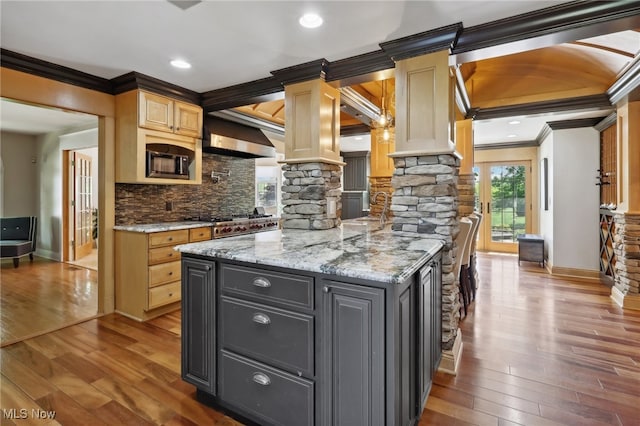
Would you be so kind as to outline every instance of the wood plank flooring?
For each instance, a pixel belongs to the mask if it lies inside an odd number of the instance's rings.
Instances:
[[[638,406],[640,394],[640,312],[619,309],[609,298],[609,288],[597,282],[551,277],[536,267],[518,266],[514,256],[480,254],[478,264],[481,282],[476,301],[461,324],[464,350],[458,376],[437,373],[420,425],[640,425]],[[24,424],[101,425],[240,425],[236,421],[195,401],[195,388],[180,380],[180,312],[174,312],[142,324],[116,314],[109,315],[11,345],[0,349],[0,404],[3,411],[2,425]],[[29,410],[25,420],[7,419],[11,408]],[[30,418],[32,408],[45,415],[55,410],[54,419]]]
[[[97,284],[98,280],[97,271],[37,257],[31,263],[27,257],[21,259],[19,268],[14,268],[11,259],[2,261],[0,272],[0,345],[4,346],[31,337],[48,332],[95,317],[97,313]]]

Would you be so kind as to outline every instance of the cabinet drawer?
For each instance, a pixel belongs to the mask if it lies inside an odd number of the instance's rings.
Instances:
[[[153,287],[180,279],[181,275],[181,265],[180,261],[173,261],[175,262],[164,263],[151,266],[148,267],[149,276],[148,279],[148,286]]]
[[[265,423],[283,425],[314,425],[313,413],[314,391],[314,385],[312,381],[300,378],[226,351],[221,351],[220,365],[219,394],[222,400],[251,414],[260,419]]]
[[[149,310],[160,306],[179,301],[181,300],[181,281],[177,281],[171,283],[149,289],[149,300],[148,304]]]
[[[154,265],[167,262],[176,261],[181,259],[181,254],[173,249],[173,246],[168,246],[151,249],[149,250],[148,265]]]
[[[182,230],[170,231],[154,233],[149,234],[149,248],[171,245],[176,245],[188,242],[189,234],[188,229]]]
[[[301,308],[313,309],[314,303],[313,278],[309,277],[270,271],[247,267],[222,264],[221,269],[221,289],[227,293],[233,293],[254,299],[261,302],[278,304]]]
[[[201,228],[197,228],[191,229],[189,231],[189,241],[191,242],[195,242],[209,240],[211,239],[211,227],[205,227]]]
[[[248,302],[222,296],[220,317],[224,318],[221,331],[221,344],[223,348],[232,350],[278,367],[284,368],[292,372],[309,376],[314,376],[314,336],[313,331],[314,321],[312,316],[292,312],[255,303]]]

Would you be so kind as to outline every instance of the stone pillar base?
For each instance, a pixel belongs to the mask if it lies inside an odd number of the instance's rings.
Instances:
[[[282,202],[284,206],[282,216],[282,228],[318,230],[334,228],[340,225],[341,207],[341,178],[342,172],[339,165],[318,162],[316,163],[287,163],[282,166],[284,177],[282,189]]]
[[[451,349],[442,351],[442,356],[438,371],[453,375],[457,375],[459,364],[462,356],[463,346],[461,331],[458,327],[456,334],[456,336]]]

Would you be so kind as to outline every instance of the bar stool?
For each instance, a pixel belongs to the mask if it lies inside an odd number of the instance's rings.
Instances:
[[[464,306],[465,317],[467,312],[466,297],[464,286],[460,279],[461,275],[461,268],[464,251],[466,246],[472,225],[472,221],[465,217],[460,219],[458,236],[456,237],[455,242],[457,253],[454,262],[454,270],[453,268],[454,277],[459,280],[460,295],[462,300],[462,304],[460,308],[460,314]]]
[[[467,313],[467,307],[472,303],[472,281],[470,273],[470,254],[474,236],[476,235],[476,231],[478,227],[479,219],[473,213],[467,217],[471,222],[471,227],[463,250],[461,259],[460,284],[464,292],[464,303],[465,317]]]
[[[472,213],[478,218],[478,223],[476,227],[474,235],[472,236],[472,240],[470,252],[470,256],[469,273],[471,281],[472,300],[475,300],[476,291],[479,286],[479,279],[478,272],[476,266],[477,257],[476,254],[476,248],[477,238],[482,221],[483,217],[483,214],[476,212]]]

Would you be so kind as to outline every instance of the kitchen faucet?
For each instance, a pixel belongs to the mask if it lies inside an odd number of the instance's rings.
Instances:
[[[382,229],[385,225],[386,221],[386,212],[388,208],[388,194],[387,192],[379,191],[374,194],[373,198],[374,204],[377,202],[378,195],[382,194],[383,196],[384,194],[384,200],[383,209],[380,216],[380,226]]]

